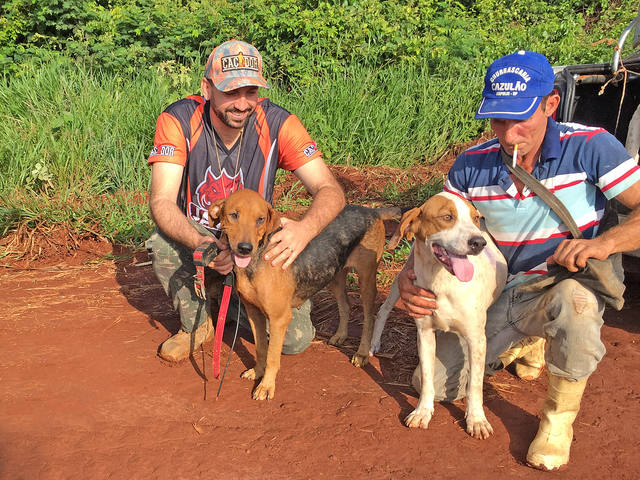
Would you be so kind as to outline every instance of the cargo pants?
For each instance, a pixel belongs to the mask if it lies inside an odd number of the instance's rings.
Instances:
[[[145,243],[147,249],[151,256],[154,272],[168,296],[172,299],[174,309],[179,313],[182,331],[190,333],[205,322],[208,316],[215,320],[217,316],[217,300],[213,298],[211,302],[200,299],[195,292],[194,281],[196,270],[193,260],[193,251],[163,234],[160,230],[156,229]],[[302,352],[309,346],[315,335],[315,329],[310,319],[311,301],[307,300],[304,304],[297,309],[292,309],[292,319],[286,332],[283,347],[283,354],[293,354]],[[227,319],[234,321],[239,318],[240,325],[250,331],[250,327],[245,309],[234,290],[231,298],[227,315]],[[190,221],[200,234],[214,236],[211,232],[195,222]],[[240,311],[238,317],[238,307]]]
[[[604,302],[589,289],[572,279],[567,279],[542,292],[521,292],[516,287],[505,290],[488,311],[485,331],[487,342],[485,373],[490,375],[503,368],[499,355],[524,338],[534,336],[545,338],[547,345],[545,355],[546,366],[550,373],[574,381],[581,380],[592,374],[605,353],[605,348],[599,335],[603,322]],[[453,401],[465,397],[469,374],[468,351],[465,340],[453,332],[438,332],[436,339],[436,356],[434,377],[435,399],[439,401]]]

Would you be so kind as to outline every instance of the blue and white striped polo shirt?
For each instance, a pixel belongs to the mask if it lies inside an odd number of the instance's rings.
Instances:
[[[450,170],[444,189],[471,201],[485,218],[486,225],[508,262],[509,272],[507,289],[530,278],[547,272],[546,258],[552,255],[561,241],[570,237],[569,230],[549,207],[527,187],[519,194],[500,155],[498,139],[494,139],[469,149],[459,155]],[[604,129],[569,123],[560,124],[549,118],[540,158],[532,174],[561,200],[568,209],[586,239],[596,236],[606,202],[640,180],[640,169],[618,140]]]

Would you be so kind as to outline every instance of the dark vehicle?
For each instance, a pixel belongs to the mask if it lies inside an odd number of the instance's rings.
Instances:
[[[640,48],[640,26],[640,9],[639,14],[625,29],[619,38],[617,48],[610,63],[602,64],[588,64],[554,67],[556,74],[556,87],[560,94],[561,101],[556,114],[556,120],[562,122],[572,122],[605,128],[619,139],[625,146],[630,155],[637,161],[640,144]],[[624,254],[623,259],[624,268],[629,272],[640,273],[640,249]],[[634,52],[622,60],[620,53],[627,38],[635,27],[635,31],[633,44]],[[630,211],[617,202],[614,206],[621,222]]]

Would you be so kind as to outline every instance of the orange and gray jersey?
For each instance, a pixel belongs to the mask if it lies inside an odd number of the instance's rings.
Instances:
[[[208,224],[208,208],[214,201],[227,196],[233,191],[246,188],[256,191],[271,204],[276,171],[279,167],[291,171],[322,155],[298,118],[281,107],[264,98],[259,99],[256,109],[245,126],[241,145],[235,145],[229,153],[219,139],[217,156],[214,141],[215,132],[209,117],[209,104],[200,95],[192,95],[171,105],[158,117],[153,148],[149,156],[148,163],[169,162],[185,167],[177,203],[187,216],[210,229],[215,230],[215,226]],[[237,148],[241,149],[237,158]]]

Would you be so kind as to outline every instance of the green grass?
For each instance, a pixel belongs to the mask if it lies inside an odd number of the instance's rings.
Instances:
[[[200,73],[172,65],[125,74],[96,70],[68,59],[57,57],[46,62],[25,64],[18,74],[0,79],[0,232],[3,236],[18,224],[37,225],[65,224],[74,231],[98,232],[109,239],[139,244],[153,228],[142,195],[147,191],[150,173],[146,160],[152,144],[157,115],[170,103],[197,89]],[[471,78],[464,82],[465,93],[452,94],[456,80],[430,75],[421,69],[393,67],[373,71],[363,67],[350,67],[341,75],[333,75],[312,86],[287,92],[275,85],[268,93],[272,99],[298,114],[320,146],[329,162],[356,165],[385,165],[403,167],[434,159],[451,144],[472,138],[483,125],[469,120],[476,99],[471,94]]]
[[[317,141],[327,160],[332,163],[359,166],[381,165],[404,167],[435,160],[453,143],[468,141],[476,137],[484,127],[484,123],[471,120],[481,91],[482,74],[469,72],[462,77],[444,72],[433,73],[424,68],[405,66],[389,66],[382,69],[371,69],[361,65],[351,65],[341,74],[329,75],[315,85],[286,92],[277,88],[269,92],[270,98],[298,115]]]

